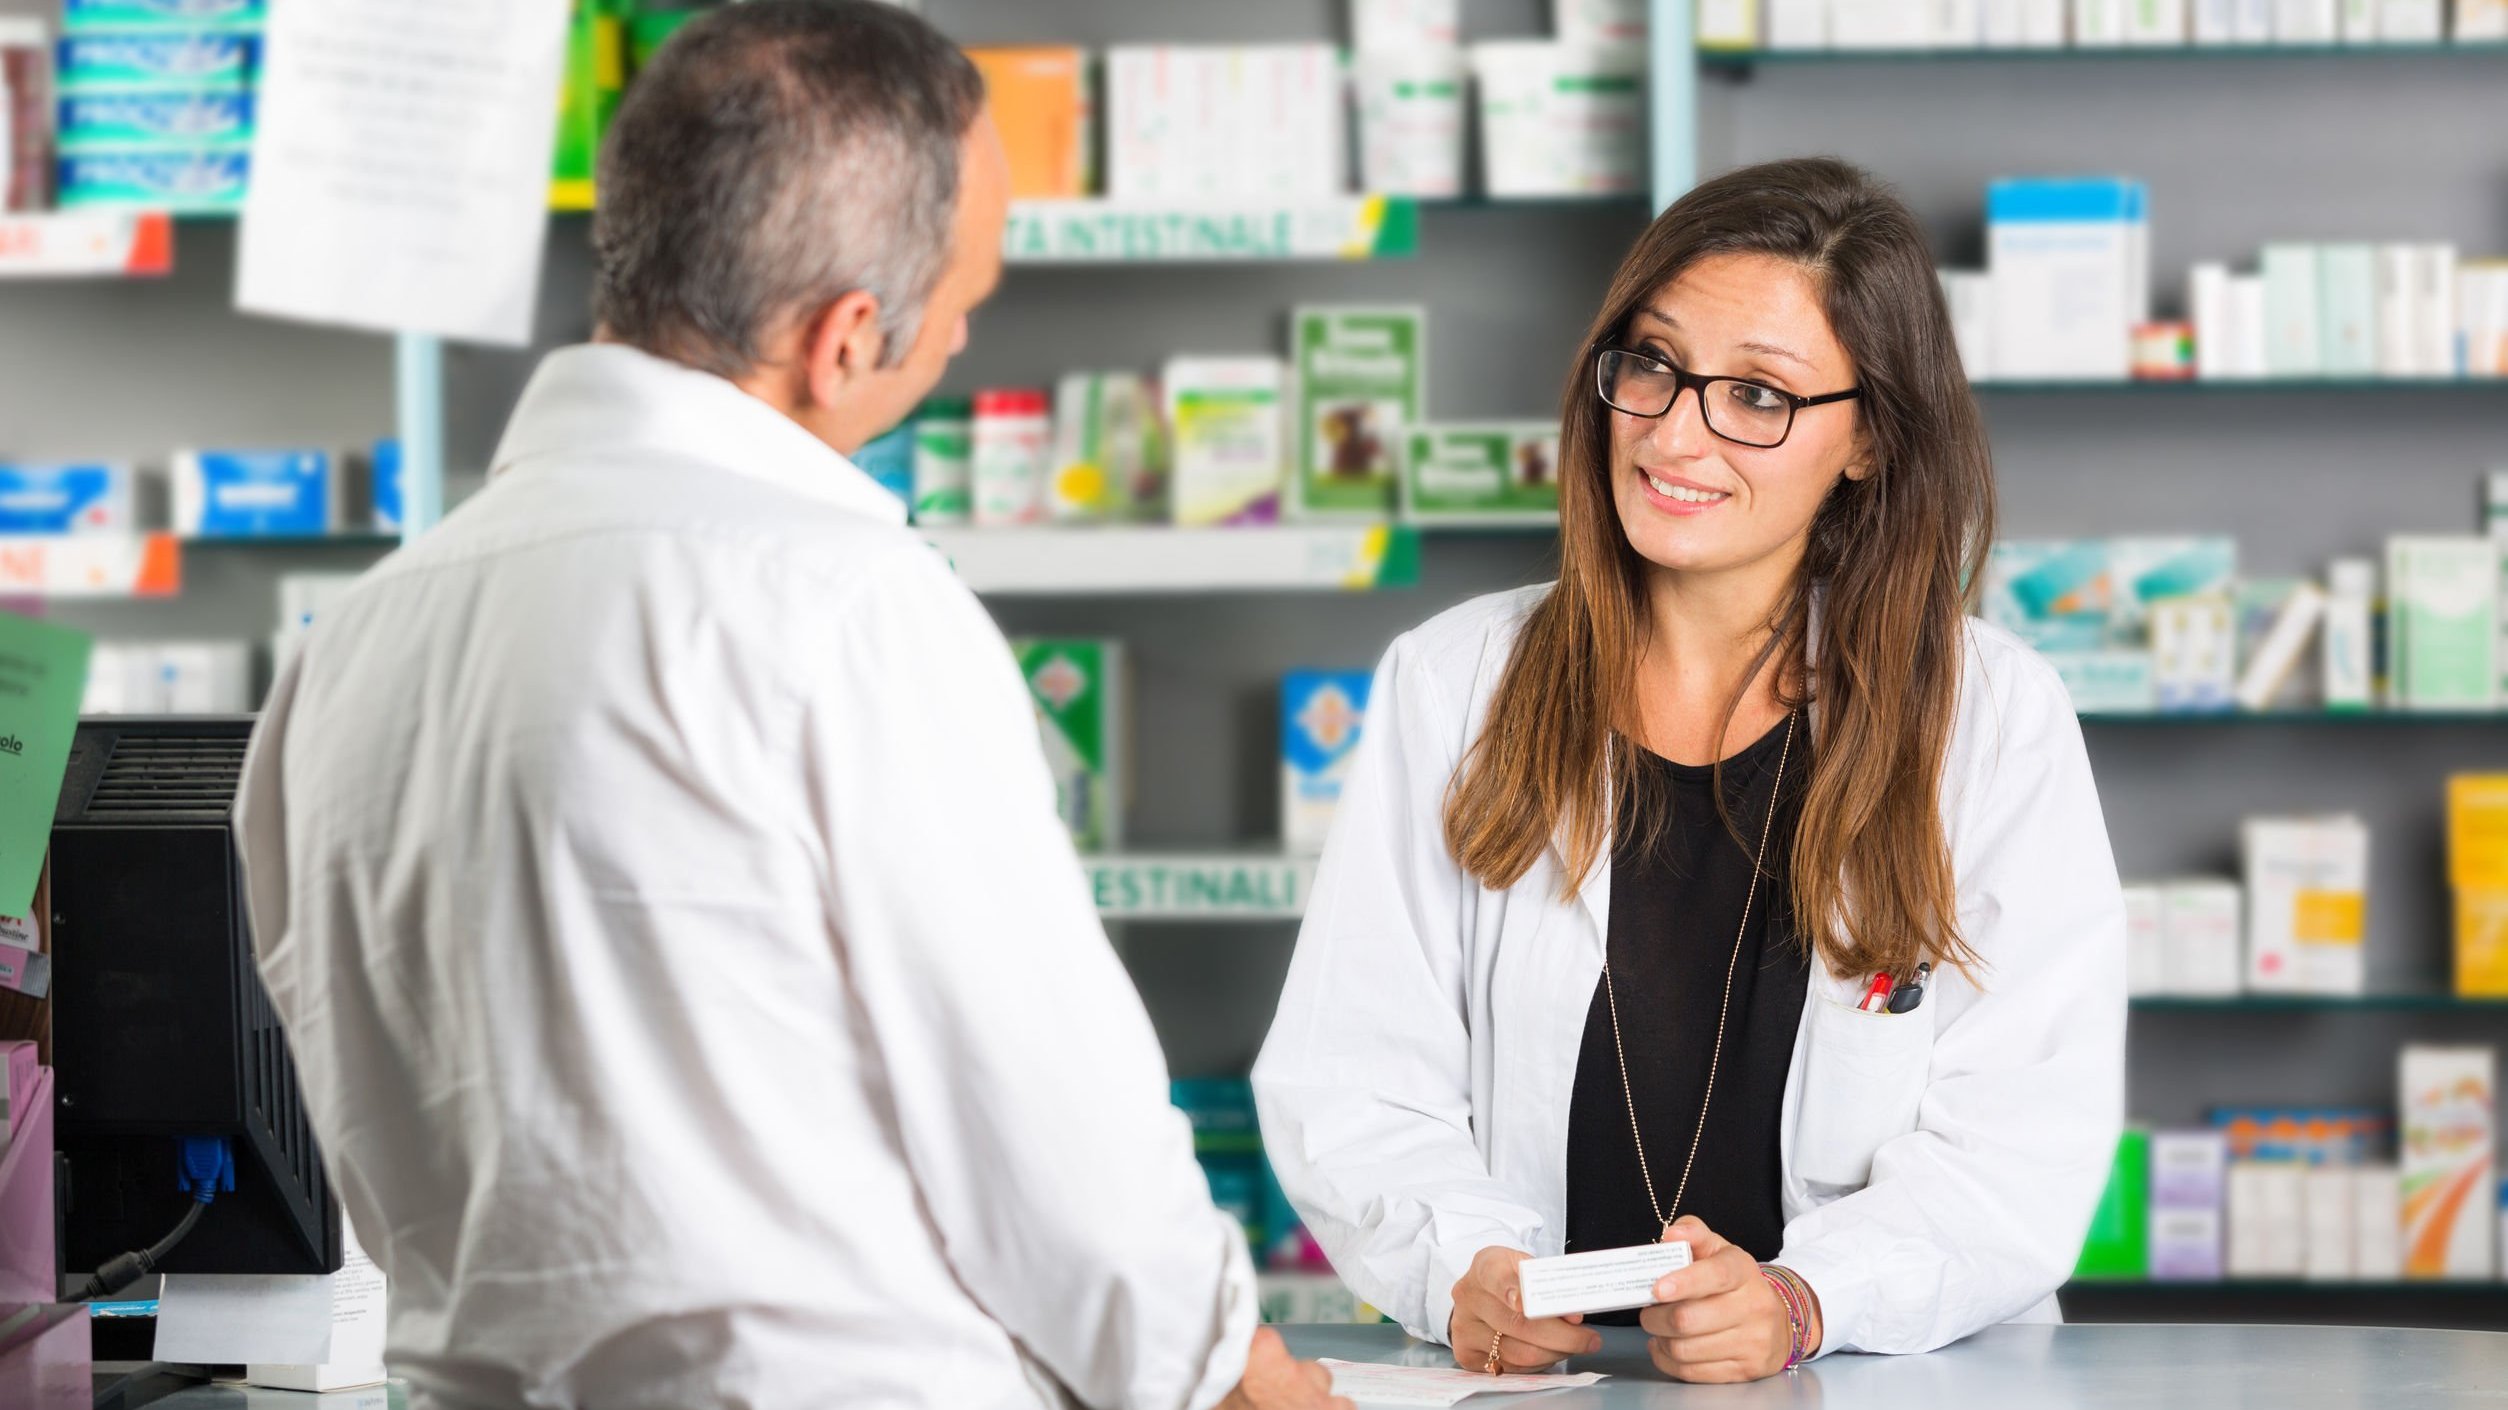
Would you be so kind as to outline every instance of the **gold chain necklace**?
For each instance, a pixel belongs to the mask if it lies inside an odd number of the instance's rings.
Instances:
[[[1780,759],[1749,884],[1724,983],[1718,1027],[1699,1119],[1669,1214],[1658,1201],[1644,1149],[1628,1073],[1614,988],[1607,958],[1603,974],[1618,1064],[1641,1176],[1659,1228],[1668,1226],[1681,1207],[1695,1162],[1711,1102],[1728,1022],[1732,982],[1760,879],[1794,733],[1795,717],[1789,710]]]

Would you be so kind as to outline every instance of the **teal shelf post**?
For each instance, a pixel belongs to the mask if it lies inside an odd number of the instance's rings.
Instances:
[[[1698,70],[1694,0],[1649,0],[1651,190],[1654,209],[1659,212],[1696,184],[1699,174],[1698,145]]]
[[[403,462],[403,506],[402,541],[407,542],[434,525],[443,513],[444,439],[443,348],[439,337],[405,332],[395,336],[395,414]]]

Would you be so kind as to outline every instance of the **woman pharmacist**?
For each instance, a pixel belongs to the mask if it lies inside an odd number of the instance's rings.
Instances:
[[[1527,1371],[1599,1345],[1586,1324],[1518,1315],[1515,1265],[1527,1258],[1681,1238],[1698,1261],[1661,1281],[1638,1321],[1663,1372],[1693,1382],[1759,1379],[1829,1351],[1921,1353],[2002,1321],[2051,1321],[2109,1167],[2121,1120],[2124,910],[2079,728],[2053,669],[1963,608],[1993,530],[1991,462],[1922,234],[1906,208],[1854,167],[1793,160],[1734,172],[1695,189],[1655,222],[1617,272],[1565,398],[1559,581],[1466,604],[1397,640],[1376,675],[1367,728],[1255,1082],[1266,1144],[1286,1191],[1354,1292],[1474,1370]]]

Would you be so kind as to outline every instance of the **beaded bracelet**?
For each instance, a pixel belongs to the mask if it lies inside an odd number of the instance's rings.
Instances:
[[[1808,1336],[1810,1297],[1808,1286],[1791,1270],[1772,1264],[1761,1264],[1760,1272],[1777,1294],[1788,1319],[1790,1335],[1789,1355],[1783,1369],[1789,1372],[1797,1368],[1810,1354],[1806,1342]]]

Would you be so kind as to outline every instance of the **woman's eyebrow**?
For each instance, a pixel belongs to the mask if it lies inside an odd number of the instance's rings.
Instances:
[[[1736,345],[1738,350],[1790,360],[1810,370],[1818,370],[1807,356],[1786,347],[1758,341],[1747,341]],[[1681,328],[1680,321],[1659,307],[1645,306],[1637,310],[1640,316],[1650,318],[1676,332]]]
[[[1787,359],[1797,363],[1808,369],[1816,370],[1810,359],[1796,352],[1780,346],[1758,342],[1745,342],[1737,345],[1740,350]]]

